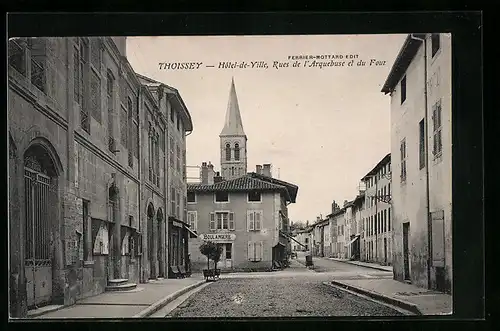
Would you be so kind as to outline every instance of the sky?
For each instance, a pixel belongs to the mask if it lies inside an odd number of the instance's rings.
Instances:
[[[220,169],[220,143],[219,136],[224,124],[231,82],[234,78],[244,130],[248,138],[248,171],[254,171],[257,164],[272,163],[272,176],[299,186],[296,203],[289,205],[289,216],[292,221],[314,221],[317,216],[330,214],[333,199],[341,206],[344,200],[355,199],[361,178],[371,170],[390,150],[390,97],[380,92],[406,36],[400,35],[322,35],[268,36],[211,36],[131,37],[127,39],[126,55],[135,71],[176,88],[187,106],[193,120],[193,131],[187,138],[187,166],[199,166],[203,162],[212,162],[216,171]],[[304,59],[298,59],[299,67],[294,67],[292,56],[326,55],[322,62],[339,64],[344,61],[344,66],[311,67],[312,60],[306,64]],[[187,63],[194,62],[193,69],[161,68],[159,63]],[[247,63],[247,68],[219,68],[220,62]],[[267,68],[251,67],[251,61],[267,63]],[[350,57],[354,58],[353,66],[349,66]],[[364,66],[358,64],[361,59],[365,62]],[[278,68],[273,67],[276,60]]]

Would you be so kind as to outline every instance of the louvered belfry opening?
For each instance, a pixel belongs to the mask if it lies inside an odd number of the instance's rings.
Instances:
[[[37,144],[27,150],[24,157],[25,215],[25,268],[27,283],[28,308],[50,303],[52,298],[52,269],[53,257],[52,222],[58,220],[53,206],[57,206],[57,176],[51,159],[46,150]]]

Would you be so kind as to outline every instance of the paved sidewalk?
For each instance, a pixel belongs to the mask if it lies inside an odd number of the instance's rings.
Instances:
[[[331,282],[333,284],[361,294],[369,296],[375,299],[389,303],[411,311],[420,315],[444,315],[452,313],[452,296],[450,295],[417,287],[417,286],[401,282],[391,279],[358,279],[354,280],[335,280]]]
[[[118,292],[105,292],[99,295],[80,300],[76,304],[32,318],[41,319],[82,318],[121,318],[146,317],[153,313],[174,299],[190,290],[202,285],[205,282],[201,274],[193,274],[191,277],[182,279],[165,279],[153,281],[143,284],[138,284],[136,289],[130,291]]]
[[[390,266],[384,266],[379,264],[352,260],[335,258],[328,258],[328,259],[339,262],[347,263],[364,267],[375,269],[392,272],[394,267]]]

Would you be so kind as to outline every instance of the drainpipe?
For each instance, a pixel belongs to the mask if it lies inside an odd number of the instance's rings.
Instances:
[[[431,289],[431,275],[432,253],[432,224],[430,214],[430,195],[429,172],[428,143],[428,99],[427,82],[428,78],[427,67],[427,45],[426,38],[423,39],[410,34],[411,39],[416,40],[422,41],[424,45],[424,91],[425,113],[425,125],[424,129],[425,137],[425,146],[426,168],[425,172],[426,174],[426,201],[427,223],[428,237],[427,243],[428,247],[427,268],[427,274],[428,288]]]

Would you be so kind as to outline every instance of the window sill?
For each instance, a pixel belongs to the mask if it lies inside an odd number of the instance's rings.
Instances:
[[[89,261],[84,261],[83,264],[84,267],[93,267],[95,263],[93,260],[87,260]]]

